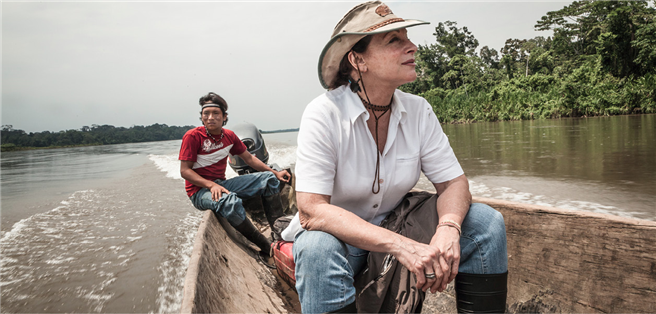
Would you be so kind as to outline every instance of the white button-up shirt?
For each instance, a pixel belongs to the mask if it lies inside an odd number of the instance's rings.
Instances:
[[[306,108],[303,115],[298,136],[297,160],[295,170],[297,191],[331,196],[330,202],[355,214],[365,220],[377,225],[400,203],[405,194],[415,186],[422,171],[432,183],[448,182],[464,173],[429,103],[423,98],[397,90],[394,94],[386,144],[380,158],[380,191],[377,195],[372,192],[376,167],[376,156],[379,152],[373,136],[366,125],[370,116],[358,96],[344,85],[317,97]],[[302,229],[297,214],[283,234],[284,240],[293,241],[295,234]]]

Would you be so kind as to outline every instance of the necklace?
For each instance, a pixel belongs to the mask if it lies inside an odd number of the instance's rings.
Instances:
[[[386,111],[390,109],[392,104],[393,98],[391,99],[389,104],[385,106],[380,106],[372,104],[366,100],[364,99],[358,94],[358,96],[361,100],[362,101],[364,106],[369,109],[373,111]]]
[[[369,109],[373,111],[373,115],[375,119],[375,132],[376,154],[377,158],[376,162],[376,166],[374,180],[372,186],[372,193],[377,195],[380,191],[380,153],[378,149],[379,142],[378,135],[378,123],[379,119],[389,111],[391,107],[393,100],[393,96],[390,100],[390,103],[386,106],[380,106],[371,104],[370,102],[365,100],[358,94],[358,96],[361,100],[364,106]],[[382,111],[381,115],[376,115],[375,111]],[[366,90],[364,90],[365,94],[368,100],[368,95],[366,94]]]
[[[223,138],[224,134],[223,130],[221,128],[221,135],[218,141],[217,141],[207,129],[207,126],[206,128],[206,134],[216,143],[221,142],[222,138]]]

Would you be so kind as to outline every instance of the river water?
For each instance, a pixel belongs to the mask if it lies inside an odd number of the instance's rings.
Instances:
[[[179,312],[184,275],[201,215],[187,200],[177,159],[180,140],[173,141],[2,153],[1,182],[2,205],[0,275],[2,312],[114,312],[162,313]],[[599,118],[487,123],[443,126],[468,177],[473,195],[579,210],[593,211],[656,221],[656,115]],[[264,134],[272,161],[283,167],[294,166],[297,133]],[[422,178],[417,187],[431,189],[429,182]],[[236,175],[229,169],[228,176]]]

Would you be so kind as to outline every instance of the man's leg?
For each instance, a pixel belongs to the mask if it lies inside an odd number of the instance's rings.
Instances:
[[[301,304],[302,313],[319,313],[334,312],[346,308],[354,309],[355,296],[354,277],[366,264],[368,252],[346,244],[330,234],[319,231],[301,231],[296,237],[293,248],[294,258],[296,265],[296,286]]]
[[[235,177],[219,182],[218,183],[227,189],[232,193],[236,193],[240,198],[246,198],[256,196],[267,196],[279,193],[281,186],[279,181],[272,172],[267,171],[263,172],[258,172]]]
[[[502,214],[485,204],[473,203],[462,225],[462,233],[460,241],[461,253],[459,272],[455,280],[457,305],[458,312],[504,312],[507,292],[507,250],[505,226]]]
[[[284,215],[284,210],[280,194],[281,185],[279,181],[272,172],[266,171],[244,175],[226,180],[220,184],[233,193],[237,193],[242,198],[252,197],[257,195],[261,196],[264,211],[273,234],[274,226],[275,221]],[[275,238],[275,235],[271,237]]]
[[[246,218],[245,210],[244,209],[241,198],[236,194],[231,193],[227,194],[224,193],[218,201],[213,201],[211,192],[207,188],[203,188],[190,197],[192,203],[198,210],[211,210],[218,216],[226,218],[233,227],[242,223]],[[217,180],[216,182],[220,184],[222,182]]]
[[[191,201],[197,209],[204,210],[210,209],[218,216],[223,217],[239,232],[250,241],[259,247],[262,255],[266,256],[270,256],[270,248],[271,242],[262,234],[259,231],[246,216],[244,206],[243,208],[242,200],[237,193],[222,194],[221,198],[217,201],[212,200],[211,192],[207,189],[203,188],[191,196]],[[222,182],[217,180],[217,183],[222,184]]]

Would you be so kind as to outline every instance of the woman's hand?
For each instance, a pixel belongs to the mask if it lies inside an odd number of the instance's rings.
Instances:
[[[423,291],[434,293],[438,291],[441,292],[445,290],[448,283],[452,281],[458,272],[458,268],[460,257],[459,235],[457,230],[449,227],[444,227],[436,229],[438,230],[432,239],[430,244],[423,244],[410,239],[404,238],[397,253],[393,253],[397,260],[415,275],[417,279],[417,288]],[[427,278],[427,273],[429,276],[434,273],[434,278]]]
[[[441,278],[441,269],[439,261],[440,253],[435,247],[425,244],[406,238],[405,237],[400,245],[400,251],[393,254],[399,262],[403,265],[416,276],[418,289],[425,291],[435,285],[437,278]],[[436,278],[431,279],[426,277],[426,274],[435,274]]]
[[[218,184],[214,184],[210,189],[210,191],[212,195],[212,200],[215,201],[219,201],[222,195],[222,193],[230,194],[230,193],[227,189],[222,186]]]
[[[441,277],[436,271],[436,279],[431,287],[431,292],[434,293],[437,291],[441,292],[445,290],[447,286],[447,284],[454,280],[457,274],[460,261],[460,244],[459,246],[460,235],[458,230],[452,227],[444,226],[437,229],[436,233],[431,240],[430,246],[435,248],[440,253],[440,257],[439,257],[441,270],[440,271]]]

